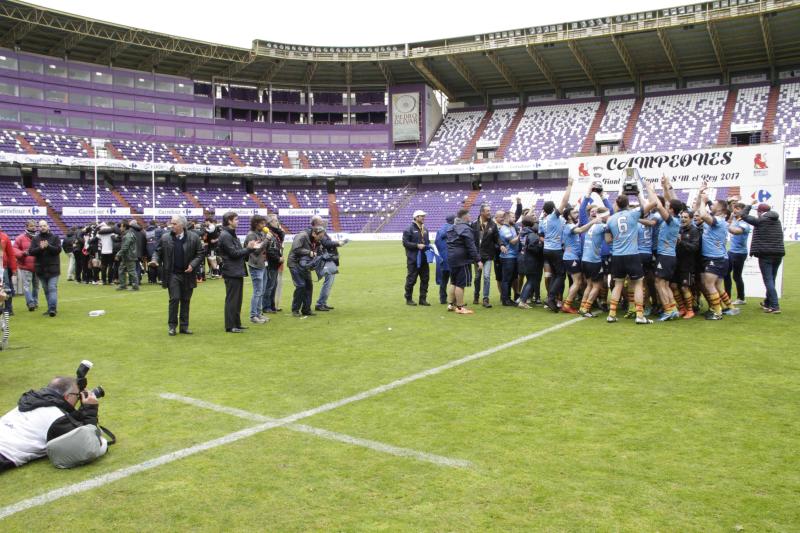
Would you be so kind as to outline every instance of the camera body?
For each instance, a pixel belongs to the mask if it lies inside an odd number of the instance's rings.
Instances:
[[[87,384],[87,375],[93,366],[92,362],[88,360],[82,360],[76,371],[76,376],[78,389],[82,393],[86,390]],[[100,385],[91,390],[91,392],[98,399],[105,396],[105,391]]]
[[[604,193],[603,192],[603,182],[600,180],[596,180],[592,182],[592,192],[600,194]]]
[[[641,177],[637,168],[626,168],[622,184],[622,194],[629,195],[638,196],[640,192],[639,184],[641,183]]]

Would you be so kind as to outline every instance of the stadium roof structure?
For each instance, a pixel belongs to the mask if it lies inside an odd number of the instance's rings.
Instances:
[[[455,100],[474,100],[577,88],[599,88],[667,78],[680,79],[714,75],[728,81],[731,73],[770,69],[774,79],[777,69],[800,66],[800,0],[723,0],[601,18],[425,42],[363,47],[322,47],[254,40],[250,49],[187,39],[64,13],[13,0],[0,1],[0,46],[103,65],[150,71],[208,81],[227,81],[266,86],[329,88],[384,87],[388,85],[426,83]]]

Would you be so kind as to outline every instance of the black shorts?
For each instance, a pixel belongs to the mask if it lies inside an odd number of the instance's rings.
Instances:
[[[543,258],[546,263],[550,265],[551,275],[555,277],[563,276],[564,272],[563,250],[544,250],[543,254]]]
[[[581,271],[585,278],[589,279],[596,282],[602,280],[606,272],[603,266],[602,262],[593,263],[591,262],[581,262]]]
[[[581,260],[577,259],[564,259],[563,263],[565,271],[569,274],[574,274],[582,272],[581,267]]]
[[[456,267],[450,269],[450,283],[454,286],[460,288],[470,287],[472,284],[473,274],[471,265],[464,265]]]
[[[693,257],[688,259],[678,260],[676,264],[675,271],[672,278],[672,282],[680,286],[690,287],[694,284],[695,276],[695,260]]]
[[[636,255],[612,256],[611,261],[611,273],[613,278],[618,279],[623,279],[628,277],[632,280],[636,280],[641,279],[644,275],[640,257],[637,253]]]
[[[655,269],[654,258],[652,252],[651,254],[643,253],[639,254],[641,260],[642,268],[645,273],[652,273]]]
[[[727,257],[715,258],[711,258],[703,256],[702,261],[702,272],[716,275],[718,277],[724,277],[727,275],[729,268],[728,259]]]
[[[677,258],[675,256],[663,255],[659,254],[656,259],[655,272],[656,277],[663,280],[672,280],[676,269]]]

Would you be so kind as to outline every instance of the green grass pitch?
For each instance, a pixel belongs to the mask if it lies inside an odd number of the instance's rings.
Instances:
[[[797,531],[800,527],[800,360],[797,347],[800,284],[800,246],[789,246],[784,277],[783,315],[764,315],[752,297],[739,316],[716,323],[699,319],[641,327],[627,321],[611,326],[600,319],[584,320],[479,359],[298,421],[314,428],[464,462],[455,468],[278,426],[87,491],[25,510],[0,520],[1,531],[533,531]],[[146,284],[140,293],[118,293],[109,287],[60,283],[59,315],[53,319],[26,311],[22,297],[16,298],[10,349],[0,353],[0,412],[9,410],[25,390],[42,387],[53,374],[71,375],[82,358],[94,361],[89,386],[102,385],[108,394],[101,402],[101,422],[117,434],[119,441],[104,458],[86,467],[61,472],[44,460],[0,475],[0,508],[251,427],[260,423],[162,398],[160,393],[173,393],[277,419],[345,398],[573,319],[540,309],[478,308],[473,316],[457,316],[438,305],[410,308],[403,304],[404,255],[399,243],[352,243],[342,250],[342,267],[329,302],[336,310],[301,320],[290,317],[291,280],[284,278],[283,313],[239,336],[223,333],[223,281],[209,281],[195,290],[190,318],[194,336],[166,336],[167,291]],[[251,288],[247,281],[242,316],[246,319]],[[93,309],[106,309],[105,317],[87,317]]]

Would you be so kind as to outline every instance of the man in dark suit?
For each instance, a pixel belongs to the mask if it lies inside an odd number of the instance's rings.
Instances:
[[[245,263],[250,254],[258,252],[261,248],[262,242],[254,240],[250,241],[247,247],[243,247],[236,234],[236,230],[238,223],[238,215],[234,212],[228,212],[223,215],[223,226],[218,243],[219,254],[223,260],[221,272],[225,282],[226,291],[225,304],[225,331],[229,333],[242,333],[245,329],[241,323],[241,310],[243,294],[243,278],[247,276],[247,269]]]
[[[188,328],[190,302],[193,290],[197,285],[196,271],[202,263],[204,258],[201,241],[196,234],[185,230],[186,218],[178,215],[171,218],[171,231],[163,234],[157,244],[151,259],[150,265],[154,267],[161,265],[160,276],[162,287],[169,290],[169,303],[168,332],[170,336],[176,336],[176,329],[180,323],[180,334],[193,334]]]

